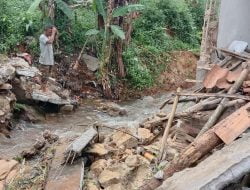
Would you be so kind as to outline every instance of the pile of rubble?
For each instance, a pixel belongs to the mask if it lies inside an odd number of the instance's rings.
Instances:
[[[178,183],[174,183],[176,180],[175,173],[198,164],[205,167],[202,163],[205,158],[210,156],[213,151],[223,151],[222,146],[226,144],[226,150],[234,147],[235,140],[238,148],[243,141],[236,140],[249,128],[250,119],[249,121],[250,100],[247,89],[249,88],[249,71],[250,63],[246,57],[236,53],[226,50],[224,59],[211,65],[201,87],[192,92],[182,92],[179,90],[168,100],[161,106],[161,110],[167,104],[173,104],[173,109],[171,113],[165,113],[161,111],[141,123],[135,132],[122,128],[118,129],[112,134],[104,138],[100,138],[97,131],[87,132],[73,143],[66,153],[73,152],[73,158],[83,152],[83,156],[87,156],[91,161],[90,167],[85,179],[85,186],[89,189],[139,189],[143,190],[166,189],[171,186],[172,189],[178,189]],[[219,185],[219,190],[231,185],[230,184],[244,177],[250,171],[247,166],[245,171],[238,173],[239,169],[232,169],[233,165],[240,165],[236,167],[241,168],[248,156],[248,149],[241,156],[240,160],[236,159],[219,171],[211,173],[216,179],[209,179],[198,185],[209,189],[211,185]],[[176,112],[176,108],[179,102],[187,102],[192,100],[196,104],[181,112]],[[236,177],[230,177],[227,181],[219,175],[228,175],[226,169],[232,171]],[[227,155],[236,156],[237,152],[231,152]],[[97,129],[101,127],[111,128],[108,126],[96,125]],[[190,175],[190,172],[185,172],[181,175]],[[69,161],[72,157],[66,154]],[[162,182],[167,179],[168,180],[161,186]],[[83,143],[82,139],[89,139]],[[209,167],[213,167],[213,165],[205,164]]]
[[[37,68],[31,65],[23,59],[19,57],[15,57],[10,59],[2,54],[0,60],[0,132],[8,135],[6,128],[10,128],[10,117],[11,119],[13,108],[14,110],[16,100],[23,103],[42,102],[59,105],[63,109],[64,105],[68,109],[73,109],[72,101],[70,99],[68,90],[64,90],[53,78],[50,78],[48,86],[49,86],[49,90],[46,92],[41,91],[40,80],[41,74]]]
[[[173,111],[169,114],[159,113],[143,122],[140,126],[151,130],[154,133],[160,131],[159,133],[163,136],[161,143],[161,149],[158,158],[162,158],[163,153],[174,144],[181,148],[174,147],[178,152],[177,156],[164,168],[162,178],[154,177],[139,188],[142,190],[152,190],[160,186],[163,180],[170,178],[175,173],[189,167],[194,166],[201,162],[206,157],[210,155],[211,151],[224,144],[229,145],[244,133],[248,129],[250,121],[249,116],[250,104],[248,103],[250,99],[248,95],[248,86],[250,78],[249,73],[250,62],[249,61],[249,56],[244,53],[238,53],[227,50],[221,50],[226,57],[222,60],[216,60],[210,67],[201,87],[193,92],[182,92],[178,91],[174,93],[175,99],[169,99],[160,107],[163,108],[166,104],[173,103]],[[186,102],[193,101],[197,104],[182,112],[175,113],[178,102]],[[222,189],[234,181],[228,181],[218,188]],[[172,180],[168,180],[172,182],[166,183],[161,189],[168,187],[173,184]],[[240,177],[246,175],[243,171]],[[165,155],[163,159],[167,158]]]

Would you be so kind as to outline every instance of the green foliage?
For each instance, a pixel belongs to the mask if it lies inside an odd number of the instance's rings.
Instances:
[[[93,6],[95,11],[102,16],[103,16],[104,19],[106,19],[106,11],[104,7],[104,0],[94,0],[93,2]]]
[[[94,35],[94,36],[98,34],[99,34],[100,31],[96,29],[92,29],[88,30],[85,34],[86,36],[90,36]]]
[[[16,103],[14,107],[14,110],[18,112],[20,112],[20,111],[25,109],[26,108],[24,104]]]
[[[194,21],[195,24],[199,31],[202,28],[203,24],[203,20],[205,9],[206,4],[206,0],[186,0],[186,2],[190,10],[190,12]]]
[[[119,7],[113,10],[112,15],[114,17],[125,16],[130,13],[138,11],[142,11],[144,8],[144,6],[140,4],[131,4],[129,5],[124,6],[120,7]]]
[[[73,12],[70,8],[64,1],[60,0],[56,0],[54,1],[55,3],[57,8],[61,10],[68,18],[72,18],[73,14]],[[34,13],[35,10],[38,9],[39,5],[43,2],[45,4],[48,2],[44,0],[34,0],[32,4],[30,6],[28,10],[28,13]]]
[[[111,30],[113,34],[123,40],[125,39],[125,34],[121,27],[117,25],[111,25],[110,28],[111,26]]]
[[[134,48],[128,48],[123,54],[124,59],[126,60],[127,78],[131,86],[138,89],[143,89],[143,88],[151,86],[153,83],[153,77],[148,68],[144,65],[143,64],[138,56],[138,49]]]
[[[34,13],[34,11],[38,8],[39,4],[43,1],[41,0],[34,0],[34,1],[31,5],[28,10],[29,13]]]
[[[92,32],[88,30],[92,29],[90,28],[95,28],[96,24],[95,14],[94,13],[90,7],[85,7],[75,10],[74,15],[75,13],[75,19],[71,20],[60,11],[62,10],[57,10],[57,16],[55,21],[55,25],[56,25],[60,33],[59,39],[60,49],[64,51],[67,53],[72,54],[77,49],[81,49],[87,39],[86,32]]]
[[[0,42],[1,40],[0,47],[0,52],[5,53],[9,51],[10,50],[15,51],[15,47],[19,44],[25,40],[25,36],[29,35],[33,35],[33,34],[38,31],[36,30],[41,28],[40,13],[36,12],[33,14],[27,14],[26,10],[30,7],[31,0],[22,0],[24,1],[14,0],[10,1],[6,0],[2,0],[1,2],[0,11]]]
[[[192,3],[190,4],[186,1],[193,1],[191,0],[158,0],[154,1],[148,0],[142,0],[140,3],[145,7],[140,17],[136,19],[133,25],[132,42],[126,51],[123,56],[127,71],[128,76],[127,77],[128,81],[133,87],[142,89],[154,84],[156,81],[157,77],[167,66],[169,58],[168,52],[175,50],[191,50],[199,47],[199,36],[202,26],[199,24],[203,22],[203,16],[201,16],[204,12],[203,6],[200,4],[196,6],[197,10],[194,10],[201,15],[199,18],[195,18],[195,13],[191,12],[191,5],[195,5]]]
[[[160,0],[157,4],[158,9],[161,9],[165,17],[165,27],[172,32],[175,37],[177,37],[184,42],[191,43],[196,43],[196,37],[195,39],[196,29],[195,25],[191,14],[188,6],[185,1],[186,0]]]
[[[55,0],[57,8],[59,8],[68,18],[72,19],[73,15],[73,11],[71,9],[64,1],[60,0]]]

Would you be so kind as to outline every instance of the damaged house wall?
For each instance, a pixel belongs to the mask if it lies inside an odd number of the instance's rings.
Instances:
[[[219,17],[219,29],[217,42],[217,46],[220,48],[226,48],[229,46],[232,41],[237,40],[249,42],[247,43],[250,44],[250,22],[249,20],[250,14],[249,10],[250,6],[250,1],[248,0],[221,0],[221,3]]]

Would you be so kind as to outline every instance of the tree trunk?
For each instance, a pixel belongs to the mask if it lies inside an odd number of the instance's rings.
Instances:
[[[107,13],[107,17],[105,25],[104,34],[104,38],[102,46],[103,46],[102,49],[103,54],[102,57],[102,62],[100,67],[101,77],[101,81],[103,89],[104,96],[107,98],[112,99],[113,95],[112,94],[111,85],[109,77],[109,72],[108,67],[110,63],[111,57],[111,48],[112,40],[110,36],[110,25],[112,20],[112,16],[113,4],[113,0],[109,0],[108,2]]]
[[[210,130],[205,133],[199,138],[187,147],[180,155],[177,159],[172,161],[164,170],[164,179],[166,179],[170,177],[175,173],[189,167],[195,163],[201,158],[212,150],[218,145],[222,143],[222,142],[219,137],[215,134],[213,130]],[[160,186],[162,184],[163,180],[159,180],[155,178],[153,178],[148,181],[142,186],[141,185],[140,190],[153,190]]]
[[[125,72],[125,68],[122,57],[123,48],[121,47],[123,46],[122,43],[123,43],[122,40],[116,40],[117,58],[116,56],[116,58],[118,66],[118,75],[120,78],[124,78],[126,76]]]
[[[104,20],[102,15],[98,15],[97,22],[98,20],[98,30],[104,29],[105,25]]]

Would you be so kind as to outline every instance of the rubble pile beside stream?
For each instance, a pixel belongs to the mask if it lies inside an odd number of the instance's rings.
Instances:
[[[0,132],[7,136],[8,136],[8,131],[11,127],[10,120],[12,116],[13,110],[16,106],[16,102],[26,103],[30,104],[34,103],[43,102],[52,104],[57,105],[63,110],[69,109],[68,106],[72,110],[73,108],[72,103],[74,103],[70,98],[69,90],[65,90],[52,78],[49,79],[49,85],[48,83],[49,90],[45,92],[41,91],[40,79],[41,73],[36,67],[32,66],[22,58],[18,57],[9,58],[3,55],[0,55]]]

